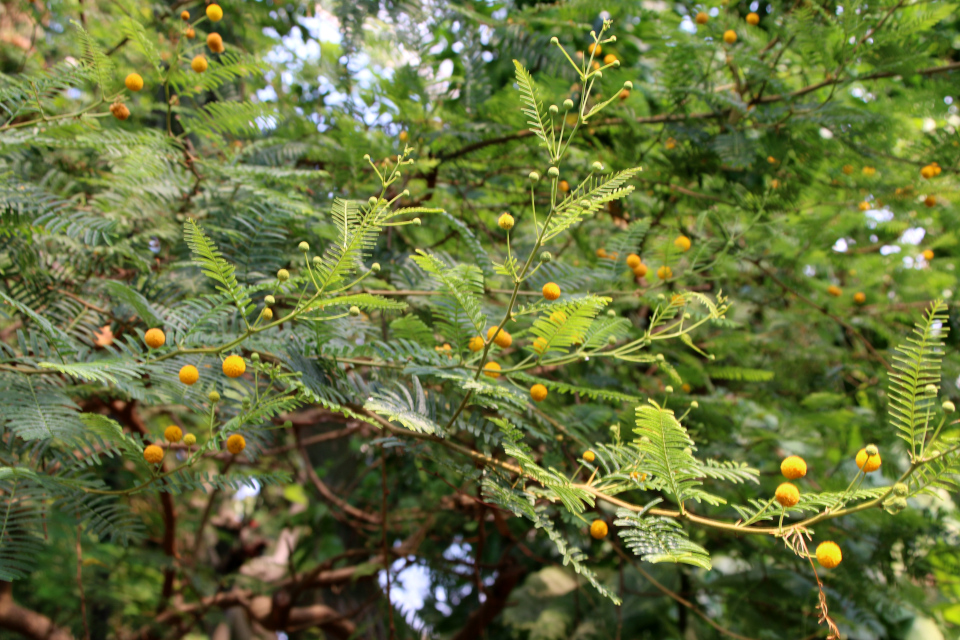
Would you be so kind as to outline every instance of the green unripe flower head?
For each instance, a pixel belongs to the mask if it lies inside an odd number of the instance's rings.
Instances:
[[[556,167],[550,167],[548,171],[549,176],[554,178],[559,177],[559,169]]]
[[[314,256],[312,260],[313,264],[317,265],[321,264],[322,260],[321,256]]]
[[[956,409],[954,403],[948,400],[943,402],[942,407],[945,413],[953,413]]]
[[[299,243],[298,247],[301,252],[305,252],[309,251],[309,245],[307,242],[303,241]]]
[[[594,171],[598,172],[603,170],[603,164],[598,161],[592,162],[591,169]]]
[[[865,447],[865,451],[868,456],[876,456],[879,452],[878,447],[874,444],[870,444]]]
[[[419,217],[412,219],[412,223],[418,226],[420,226],[422,223],[421,219]]]
[[[282,424],[283,428],[291,428],[292,426],[292,421],[288,420],[287,420]]]
[[[349,309],[349,314],[354,317],[356,317],[360,315],[360,311],[359,307],[355,306],[351,306]]]
[[[612,309],[608,309],[607,312],[608,317],[614,318],[617,316],[616,311]]]
[[[211,391],[208,395],[209,402],[216,403],[220,401],[220,394],[216,391]]]
[[[633,89],[633,85],[632,81],[625,81],[623,87],[629,90],[631,90]]]
[[[935,385],[931,384],[927,384],[924,388],[924,392],[931,395],[935,395],[937,393],[937,389]]]
[[[249,408],[250,404],[250,400],[249,397],[244,397],[241,402],[242,407],[245,409]]]
[[[573,108],[574,104],[572,100],[570,99],[565,99],[563,103],[563,106],[565,110],[569,110]]]
[[[407,189],[403,189],[405,190],[401,194],[405,197],[409,197],[410,193],[411,192]]]
[[[617,338],[613,335],[612,335],[608,337],[608,343],[611,347],[617,343]]]
[[[558,106],[556,105],[550,105],[549,109],[548,109],[551,114],[557,114],[559,110]]]
[[[547,251],[542,251],[539,257],[541,263],[548,263],[552,261],[553,257],[551,252]]]
[[[183,438],[183,443],[188,446],[193,446],[196,442],[196,436],[193,434],[186,434]]]
[[[559,41],[557,37],[553,37],[550,39],[550,43],[554,45],[558,45],[559,43]]]
[[[538,182],[540,180],[540,176],[538,172],[534,171],[533,171],[528,174],[528,176],[529,180],[534,183]]]
[[[673,393],[674,391],[673,387],[671,385],[667,385],[665,388],[665,392],[668,393]]]
[[[285,269],[280,269],[277,273],[277,279],[281,282],[286,282],[290,276],[289,272]]]
[[[696,401],[692,401],[690,405],[693,408],[697,408],[699,407],[699,403]]]
[[[903,497],[909,494],[909,489],[908,484],[900,483],[896,483],[893,488],[893,493],[897,496]]]
[[[264,300],[265,304],[270,305],[274,305],[276,301],[273,295],[267,295]]]
[[[372,207],[376,205],[378,202],[378,198],[371,196],[368,200],[368,205]]]
[[[381,269],[381,265],[378,263],[373,263],[371,266],[371,271],[374,273],[379,273]]]
[[[257,362],[260,360],[260,357],[258,353],[255,352],[250,355],[252,361]]]

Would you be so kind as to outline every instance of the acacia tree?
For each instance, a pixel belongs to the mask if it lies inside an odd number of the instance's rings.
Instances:
[[[119,2],[4,4],[0,140],[0,429],[0,628],[31,637],[409,637],[948,637],[959,623],[950,496],[960,464],[951,397],[957,392],[952,257],[957,155],[953,3],[640,5],[493,3],[305,5]],[[427,577],[426,600],[412,609],[406,578],[417,568]],[[343,28],[339,44],[320,41],[318,19]]]

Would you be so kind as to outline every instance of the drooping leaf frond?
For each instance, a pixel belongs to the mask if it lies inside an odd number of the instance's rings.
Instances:
[[[692,542],[681,524],[670,518],[646,515],[625,509],[618,509],[615,524],[620,528],[618,533],[628,547],[643,560],[652,563],[668,562],[688,564],[710,570],[712,566],[709,553],[703,547]],[[657,503],[652,503],[643,510],[645,511]]]

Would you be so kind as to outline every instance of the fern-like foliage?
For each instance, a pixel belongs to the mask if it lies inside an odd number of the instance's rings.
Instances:
[[[215,287],[234,301],[238,309],[242,311],[250,302],[246,291],[238,282],[235,275],[235,267],[224,258],[216,245],[204,232],[202,228],[192,219],[188,219],[184,224],[184,238],[194,257],[194,263],[200,267],[202,272],[217,283]]]
[[[364,403],[364,408],[401,424],[405,427],[419,433],[426,433],[434,435],[441,435],[443,431],[442,427],[437,423],[435,413],[427,401],[421,384],[417,376],[413,376],[413,394],[405,386],[398,384],[401,394],[386,389],[374,394]]]
[[[916,456],[918,446],[925,440],[929,426],[929,419],[936,393],[930,393],[924,388],[928,385],[938,386],[943,352],[942,336],[947,332],[947,306],[938,299],[930,305],[923,318],[913,329],[913,337],[908,337],[905,343],[899,347],[899,354],[893,357],[893,370],[890,374],[888,410],[892,423],[898,430],[898,436],[909,445],[912,456]]]
[[[0,580],[10,581],[28,576],[35,566],[35,557],[44,546],[43,525],[40,508],[46,498],[46,493],[39,487],[13,474],[9,468],[0,468]]]
[[[450,265],[434,255],[421,251],[412,259],[422,269],[433,277],[444,294],[431,301],[431,308],[437,316],[444,336],[461,347],[472,337],[481,333],[486,323],[486,317],[481,304],[484,287],[483,273],[478,267],[471,265]]]
[[[552,126],[545,123],[550,123],[550,119],[544,110],[536,84],[529,72],[518,60],[514,60],[516,79],[521,95],[522,103],[521,110],[527,118],[530,129],[541,141],[552,158],[555,154],[553,143],[554,139]],[[549,125],[549,134],[547,129]]]
[[[640,514],[626,509],[618,509],[615,524],[620,528],[618,533],[628,547],[645,561],[653,563],[667,562],[688,564],[710,570],[712,566],[709,554],[706,549],[692,542],[683,528],[678,522],[670,518],[645,515],[648,510],[660,501],[658,500],[647,505]]]
[[[550,220],[544,235],[544,242],[548,241],[582,220],[599,212],[606,203],[624,198],[635,190],[632,185],[623,186],[642,170],[638,167],[620,171],[605,179],[601,178],[591,177],[572,191],[559,205]]]

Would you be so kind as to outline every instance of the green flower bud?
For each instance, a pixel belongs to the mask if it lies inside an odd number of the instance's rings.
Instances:
[[[664,361],[664,357],[663,354],[657,354],[656,356],[656,360],[660,362]]]
[[[937,389],[935,385],[931,384],[929,384],[924,387],[924,392],[927,394],[934,395],[937,393]]]
[[[595,74],[598,78],[602,78],[603,76],[602,71],[597,70],[599,71],[594,72],[594,76]]]
[[[410,193],[411,192],[407,189],[406,189],[402,192],[402,196],[407,197],[409,197]]]
[[[378,198],[371,196],[368,200],[368,205],[372,207],[376,205],[379,201]]]
[[[292,421],[288,420],[286,420],[282,425],[283,428],[291,428],[292,426]]]
[[[956,409],[955,404],[948,400],[943,402],[942,407],[945,413],[953,413]]]
[[[608,40],[609,42],[614,43],[618,40],[617,39],[615,35],[612,35]]]
[[[544,251],[539,256],[540,262],[544,263],[548,263],[552,261],[553,257],[550,251]]]
[[[692,401],[690,405],[693,408],[697,408],[699,407],[699,403],[696,401]]]
[[[373,263],[371,266],[371,271],[374,273],[379,273],[381,269],[381,265],[378,263]]]
[[[356,317],[360,315],[360,311],[359,307],[355,306],[351,306],[349,309],[349,314],[354,317]]]
[[[589,208],[591,204],[590,200],[586,199],[582,199],[579,204],[580,204],[581,208],[585,209]]]
[[[369,161],[370,159],[371,158],[369,154],[364,154],[363,158],[365,161]]]
[[[616,311],[612,309],[608,309],[607,312],[608,317],[615,318],[617,315]]]
[[[550,167],[548,170],[548,175],[553,178],[559,177],[559,169],[556,167]]]
[[[619,60],[615,60],[613,63],[613,67],[615,68],[619,68],[620,66],[620,62]]]
[[[596,161],[592,163],[591,168],[593,171],[598,172],[603,170],[603,164],[598,161]]]
[[[896,515],[902,511],[908,506],[905,498],[901,497],[895,497],[886,501],[883,506],[886,511],[892,515]]]
[[[208,394],[208,398],[210,402],[214,403],[218,403],[220,400],[220,394],[216,391],[212,391]]]
[[[264,299],[265,304],[270,305],[274,305],[276,301],[273,295],[267,295]]]
[[[893,493],[897,496],[903,497],[909,494],[909,489],[908,484],[900,483],[896,483],[893,488]]]
[[[874,456],[879,453],[878,448],[875,444],[870,444],[865,447],[865,451],[868,456]]]
[[[563,103],[564,110],[568,110],[568,111],[574,107],[574,102],[570,99],[565,99]]]
[[[633,89],[633,85],[632,81],[625,81],[623,87],[629,90],[631,90]]]
[[[319,265],[323,262],[321,256],[314,256],[312,260],[313,264],[315,265]]]
[[[309,244],[304,241],[299,243],[298,247],[301,252],[305,252],[309,251]]]
[[[616,345],[617,341],[617,340],[616,336],[612,335],[611,334],[608,338],[608,345],[612,346]]]
[[[540,179],[540,174],[535,171],[533,171],[529,173],[528,177],[530,181],[535,183],[539,181]]]
[[[248,409],[250,405],[250,401],[249,397],[244,397],[241,402],[241,404],[244,409]]]
[[[559,110],[558,106],[556,105],[550,105],[549,109],[548,109],[551,114],[557,114]]]
[[[559,43],[559,41],[557,37],[553,37],[550,39],[550,43],[554,45],[558,45]]]
[[[277,273],[277,279],[281,282],[286,282],[290,276],[289,272],[285,269],[280,269]]]
[[[260,360],[260,357],[258,353],[255,352],[250,355],[252,361],[257,362]]]
[[[412,219],[412,223],[418,226],[420,226],[422,223],[421,219],[419,217]]]

